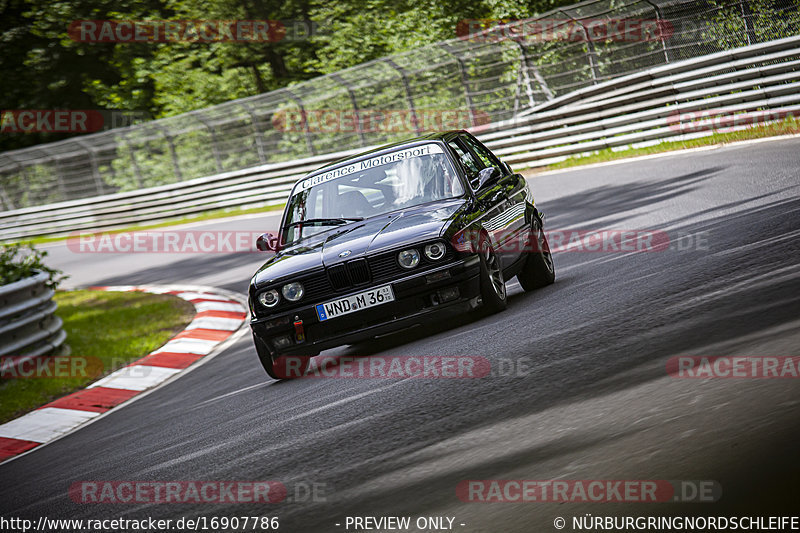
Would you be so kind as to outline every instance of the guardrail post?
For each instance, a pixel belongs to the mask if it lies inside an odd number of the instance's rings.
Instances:
[[[361,119],[357,102],[354,92],[350,86],[340,75],[334,73],[329,76],[347,90],[355,115],[357,127],[357,132],[362,146],[366,146],[367,142],[364,136]]]
[[[438,46],[454,58],[457,63],[464,92],[466,102],[470,115],[470,126],[474,126],[477,124],[475,107],[469,89],[468,81],[469,81],[464,62],[461,58],[451,50],[450,46],[445,43],[438,43]]]
[[[399,73],[401,77],[405,92],[407,104],[409,108],[417,135],[422,134],[422,127],[418,119],[413,101],[412,93],[405,70],[390,58],[385,58],[383,61]]]

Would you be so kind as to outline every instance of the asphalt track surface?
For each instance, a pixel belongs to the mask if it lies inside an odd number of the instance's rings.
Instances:
[[[677,379],[666,375],[665,361],[677,355],[800,355],[800,138],[734,146],[531,178],[538,206],[547,214],[547,229],[656,229],[668,232],[672,241],[669,250],[647,253],[564,252],[556,254],[557,283],[534,293],[524,293],[516,282],[509,283],[509,309],[491,317],[437,323],[375,341],[328,351],[325,355],[480,355],[492,361],[492,375],[477,379],[306,379],[274,383],[261,369],[247,334],[213,360],[153,393],[52,444],[0,466],[0,512],[4,517],[95,518],[167,518],[246,515],[279,516],[281,531],[343,531],[346,516],[451,516],[458,531],[555,531],[553,520],[581,515],[696,515],[797,514],[799,489],[800,383],[797,379]],[[714,480],[723,489],[716,503],[465,503],[455,493],[460,480],[491,479],[616,479]],[[75,254],[61,244],[49,246],[51,262],[72,276],[68,285],[166,283],[205,284],[245,293],[248,279],[264,256],[257,254]],[[293,494],[312,482],[325,489],[314,501],[287,501],[277,504],[75,504],[67,495],[71,483],[84,480],[278,480]],[[275,229],[275,215],[205,223],[203,229],[244,230]]]

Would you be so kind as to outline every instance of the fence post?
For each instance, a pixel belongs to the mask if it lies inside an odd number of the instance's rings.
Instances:
[[[598,70],[598,61],[594,44],[589,35],[587,28],[580,20],[576,19],[563,10],[558,10],[575,23],[579,25],[583,31],[586,40],[587,52],[587,56],[592,76],[592,83],[595,84],[599,83],[600,76]]]
[[[669,48],[666,45],[666,40],[663,34],[662,21],[665,21],[660,8],[657,4],[650,0],[643,0],[647,3],[653,7],[656,14],[656,18],[659,23],[658,25],[659,39],[661,42],[666,64],[671,62],[671,61]]]
[[[100,175],[96,157],[94,151],[88,143],[79,138],[76,142],[85,149],[89,154],[92,171],[92,174],[97,190],[99,196],[105,194],[102,177]]]
[[[358,106],[355,94],[349,84],[337,73],[333,73],[329,76],[347,90],[355,115],[357,132],[362,146],[366,146],[367,144],[363,130]]]
[[[258,154],[260,163],[266,163],[267,161],[263,143],[263,137],[259,127],[258,126],[258,118],[251,105],[247,102],[241,102],[242,105],[251,117],[251,121],[253,128],[253,133]]]
[[[520,50],[521,58],[521,65],[529,107],[534,107],[536,103],[531,85],[529,70],[532,70],[535,78],[547,100],[552,100],[554,96],[546,81],[541,75],[537,67],[529,64],[529,60],[526,47],[518,40],[514,39],[513,40]]]
[[[755,44],[758,40],[755,33],[755,30],[752,23],[752,18],[753,14],[750,6],[746,0],[740,0],[740,6],[742,15],[745,25],[745,31],[747,38],[747,45]]]
[[[63,200],[70,200],[64,181],[63,170],[58,156],[51,156],[50,161],[51,166],[55,168],[57,178],[56,179],[59,192]]]
[[[143,186],[141,170],[136,159],[135,152],[131,144],[130,138],[130,134],[126,135],[123,135],[128,145],[128,148],[130,152],[131,161],[134,168],[134,172],[137,186],[140,190]]]
[[[13,163],[15,169],[17,169],[22,178],[23,182],[28,182],[25,169],[25,166],[10,153],[2,154],[10,159]],[[5,192],[4,188],[2,187],[2,183],[0,183],[0,191],[2,191],[5,200],[9,206],[9,209],[15,209],[13,202],[11,202],[10,198]],[[24,196],[20,196],[20,201],[23,202]],[[24,208],[24,205],[19,206]]]
[[[438,43],[438,46],[454,58],[458,65],[462,86],[463,86],[466,103],[470,114],[470,126],[475,126],[477,122],[476,119],[476,110],[469,90],[468,81],[469,81],[464,62],[459,56],[452,51],[450,46],[444,42],[442,43]]]
[[[14,210],[15,208],[14,204],[3,186],[3,180],[0,180],[0,198],[5,206],[5,210]],[[19,169],[22,167],[19,163],[15,163],[14,168]]]
[[[183,181],[182,173],[180,168],[179,161],[177,157],[177,153],[174,145],[174,141],[172,137],[166,128],[156,123],[155,125],[158,130],[163,134],[169,146],[170,154],[174,173],[177,181]]]
[[[414,104],[411,90],[405,70],[389,57],[384,59],[386,63],[400,74],[405,91],[407,104],[409,108],[417,135],[422,134],[422,128],[417,116]]]
[[[207,129],[211,137],[212,152],[214,157],[217,172],[221,173],[223,170],[221,159],[217,142],[217,138],[216,133],[213,127],[203,118],[201,113],[196,113],[196,117]]]
[[[306,143],[308,149],[312,155],[317,155],[316,149],[314,147],[311,137],[310,129],[309,129],[307,116],[303,102],[301,98],[294,94],[291,90],[284,88],[283,91],[297,104],[300,109],[301,113]]]

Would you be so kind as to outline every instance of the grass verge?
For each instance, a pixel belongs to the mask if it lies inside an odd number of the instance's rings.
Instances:
[[[726,144],[734,142],[792,134],[800,134],[800,121],[794,117],[790,117],[781,122],[737,131],[720,133],[716,132],[704,137],[682,141],[668,141],[651,146],[617,151],[605,149],[584,157],[571,157],[561,162],[538,168],[527,170],[525,174],[533,175],[539,172],[562,169],[617,160],[640,156],[686,149]]]
[[[83,388],[90,383],[155,350],[184,328],[194,317],[193,305],[175,296],[130,292],[79,291],[57,292],[55,299],[59,307],[56,314],[62,318],[71,352],[70,359],[81,363],[75,371],[53,372],[65,377],[37,377],[4,379],[14,375],[4,371],[0,380],[0,423],[8,421],[62,396]]]

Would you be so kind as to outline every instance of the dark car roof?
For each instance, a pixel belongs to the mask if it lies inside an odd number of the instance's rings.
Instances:
[[[424,142],[436,141],[443,142],[445,138],[454,133],[459,133],[464,130],[449,130],[451,131],[436,132],[406,140],[388,144],[351,156],[335,161],[317,169],[302,177],[298,182],[306,179],[319,173],[333,169],[348,162],[356,161],[381,152],[390,151],[405,146],[412,146]]]

